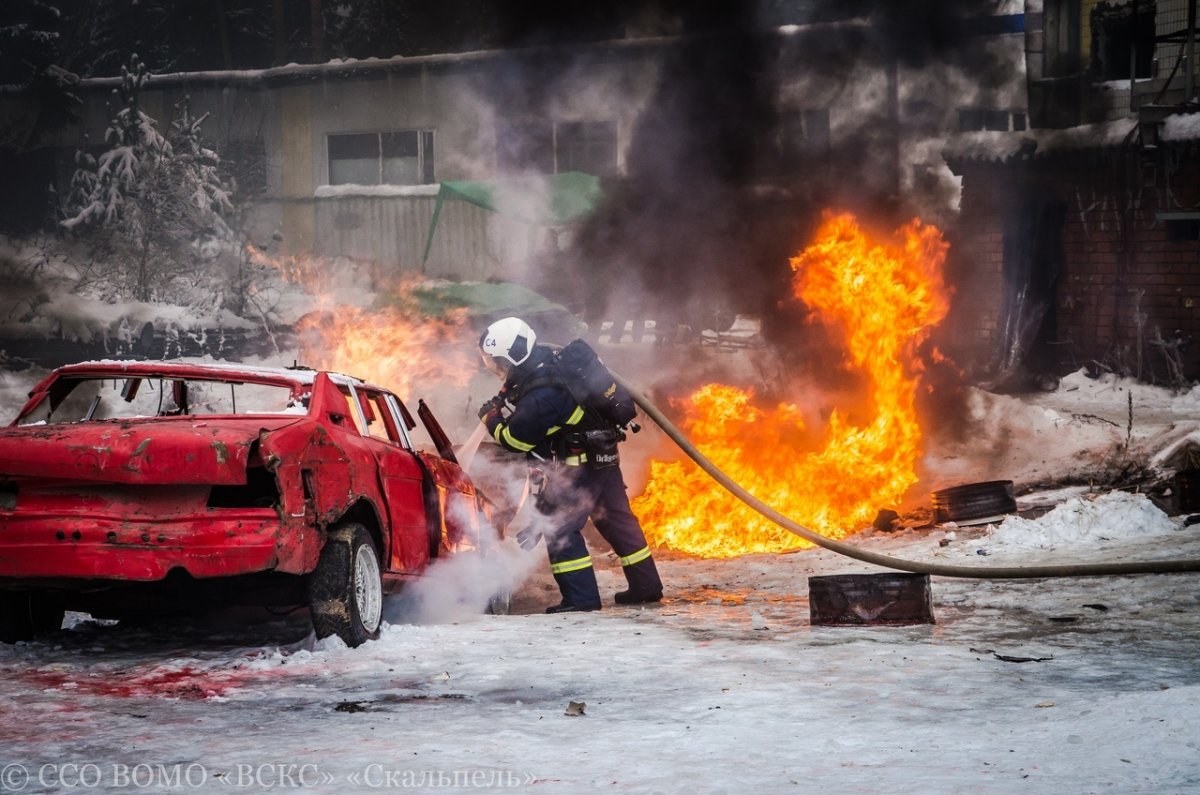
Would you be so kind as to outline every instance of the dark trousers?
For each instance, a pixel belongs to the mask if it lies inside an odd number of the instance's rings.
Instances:
[[[600,606],[600,598],[594,571],[582,532],[589,518],[620,558],[629,588],[635,594],[648,596],[662,593],[662,584],[640,524],[631,509],[619,466],[596,469],[581,466],[562,468],[556,471],[549,487],[556,509],[552,513],[560,522],[557,530],[546,539],[552,571],[565,601],[581,607]]]

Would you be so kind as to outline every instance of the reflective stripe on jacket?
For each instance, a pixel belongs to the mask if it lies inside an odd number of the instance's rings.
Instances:
[[[521,392],[513,411],[507,419],[494,415],[487,423],[487,428],[491,436],[505,448],[515,452],[530,454],[548,460],[552,458],[554,437],[565,428],[577,427],[585,417],[585,413],[566,387],[548,380]]]

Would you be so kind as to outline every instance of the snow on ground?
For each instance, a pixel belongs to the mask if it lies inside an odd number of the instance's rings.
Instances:
[[[959,434],[933,432],[922,468],[922,484],[928,492],[960,483],[1002,479],[1013,480],[1020,492],[1061,483],[1109,483],[1139,466],[1152,466],[1168,472],[1186,467],[1188,452],[1200,450],[1200,386],[1185,393],[1147,385],[1109,375],[1094,380],[1080,371],[1063,378],[1056,392],[1024,396],[999,395],[972,388],[966,402],[969,419]],[[915,496],[923,499],[926,491],[918,489]]]
[[[285,788],[287,775],[317,791],[354,792],[445,782],[448,792],[499,782],[559,791],[584,787],[633,792],[806,791],[861,792],[1185,792],[1200,787],[1199,668],[1194,641],[1200,622],[1197,575],[1019,582],[934,579],[935,626],[830,628],[808,625],[806,576],[864,570],[826,552],[709,561],[665,555],[661,565],[672,595],[661,607],[612,609],[594,614],[549,616],[539,613],[387,627],[380,640],[353,651],[331,640],[314,642],[303,625],[120,627],[85,622],[44,642],[0,649],[0,690],[5,718],[0,727],[0,761],[29,772],[32,791],[62,791],[69,764],[94,765],[95,791],[128,792],[128,770],[160,783],[176,766],[213,789]],[[919,532],[883,539],[873,548],[923,559],[970,557],[984,540],[961,528],[949,547]],[[1148,553],[1136,536],[1100,550],[1086,543],[1061,550],[1070,557],[1123,559]],[[1185,528],[1153,543],[1154,553],[1200,555],[1200,534]],[[619,575],[607,569],[601,581],[610,594]],[[570,702],[584,702],[583,715],[567,715]]]
[[[606,606],[600,613],[548,616],[540,611],[557,600],[541,551],[511,550],[514,568],[532,570],[507,617],[466,614],[437,577],[390,606],[382,638],[355,650],[310,635],[302,613],[253,623],[243,611],[191,621],[126,628],[75,616],[71,627],[36,643],[0,647],[0,790],[32,792],[306,789],[342,793],[401,789],[661,792],[1178,793],[1200,790],[1200,665],[1200,574],[1002,581],[932,578],[933,625],[845,628],[809,624],[808,576],[880,571],[821,549],[714,561],[658,552],[669,595],[659,607],[611,607],[611,594],[622,587],[619,567],[603,544],[594,544]],[[1081,377],[1065,379],[1058,392],[1030,399],[976,394],[972,435],[931,444],[923,465],[933,487],[1002,476],[1055,489],[1021,493],[1026,515],[983,526],[945,526],[862,532],[850,541],[896,557],[968,566],[1200,558],[1200,530],[1141,493],[1054,485],[1055,478],[1131,456],[1146,459],[1173,446],[1185,458],[1199,396]],[[2,400],[20,393],[12,376],[4,376]]]

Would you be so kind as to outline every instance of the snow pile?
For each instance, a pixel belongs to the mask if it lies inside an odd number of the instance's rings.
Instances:
[[[1200,455],[1200,428],[1196,422],[1178,424],[1159,435],[1161,442],[1157,452],[1150,457],[1150,465],[1162,469],[1185,469],[1194,468]]]
[[[201,309],[165,303],[155,303],[136,301],[110,301],[78,295],[58,295],[38,308],[38,317],[24,324],[25,334],[34,329],[44,336],[89,343],[98,338],[119,340],[128,343],[141,331],[145,323],[151,323],[156,328],[201,328],[250,329],[256,327],[249,321],[220,308]]]
[[[1121,146],[1137,123],[1134,119],[1118,119],[1063,129],[1034,129],[1010,132],[1000,131],[983,131],[962,133],[952,138],[942,150],[943,156],[950,161],[1006,161],[1019,156],[1029,158],[1059,152]],[[1171,127],[1169,133],[1182,141],[1188,134],[1187,124],[1178,124]]]
[[[1047,402],[1072,412],[1092,411],[1112,421],[1124,430],[1132,430],[1135,436],[1142,430],[1148,421],[1167,413],[1183,414],[1194,413],[1200,406],[1200,387],[1184,392],[1139,382],[1135,379],[1119,377],[1108,373],[1093,377],[1081,369],[1062,378],[1056,391],[1045,396]]]
[[[1128,540],[1171,533],[1176,530],[1176,524],[1144,495],[1115,491],[1096,496],[1071,498],[1036,520],[1026,519],[1016,516],[1010,517],[992,531],[991,538],[995,545],[1042,549],[1054,549],[1061,546],[1080,545],[1112,540]]]
[[[1193,141],[1200,138],[1200,113],[1177,113],[1169,116],[1163,121],[1162,138],[1167,141]]]
[[[1173,397],[1171,401],[1171,408],[1176,411],[1182,413],[1190,412],[1194,414],[1200,409],[1200,384]]]
[[[1159,388],[1141,384],[1132,379],[1119,377],[1110,373],[1105,373],[1095,377],[1088,375],[1087,371],[1081,368],[1063,377],[1059,382],[1058,393],[1072,393],[1075,400],[1088,403],[1113,403],[1113,393],[1132,389],[1142,390],[1147,394],[1162,391]]]
[[[1017,485],[1066,479],[1100,469],[1102,460],[1122,441],[1124,428],[1113,421],[1090,412],[1077,413],[1069,402],[1046,400],[1040,405],[1029,398],[994,394],[972,387],[968,392],[966,430],[957,436],[933,426],[922,466],[922,483],[930,491],[971,482],[1002,479],[1014,481]]]

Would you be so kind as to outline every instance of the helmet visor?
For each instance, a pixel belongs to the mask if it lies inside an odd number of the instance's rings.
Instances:
[[[499,357],[492,356],[480,351],[481,358],[485,368],[499,379],[505,379],[508,375],[511,364],[507,361]]]

